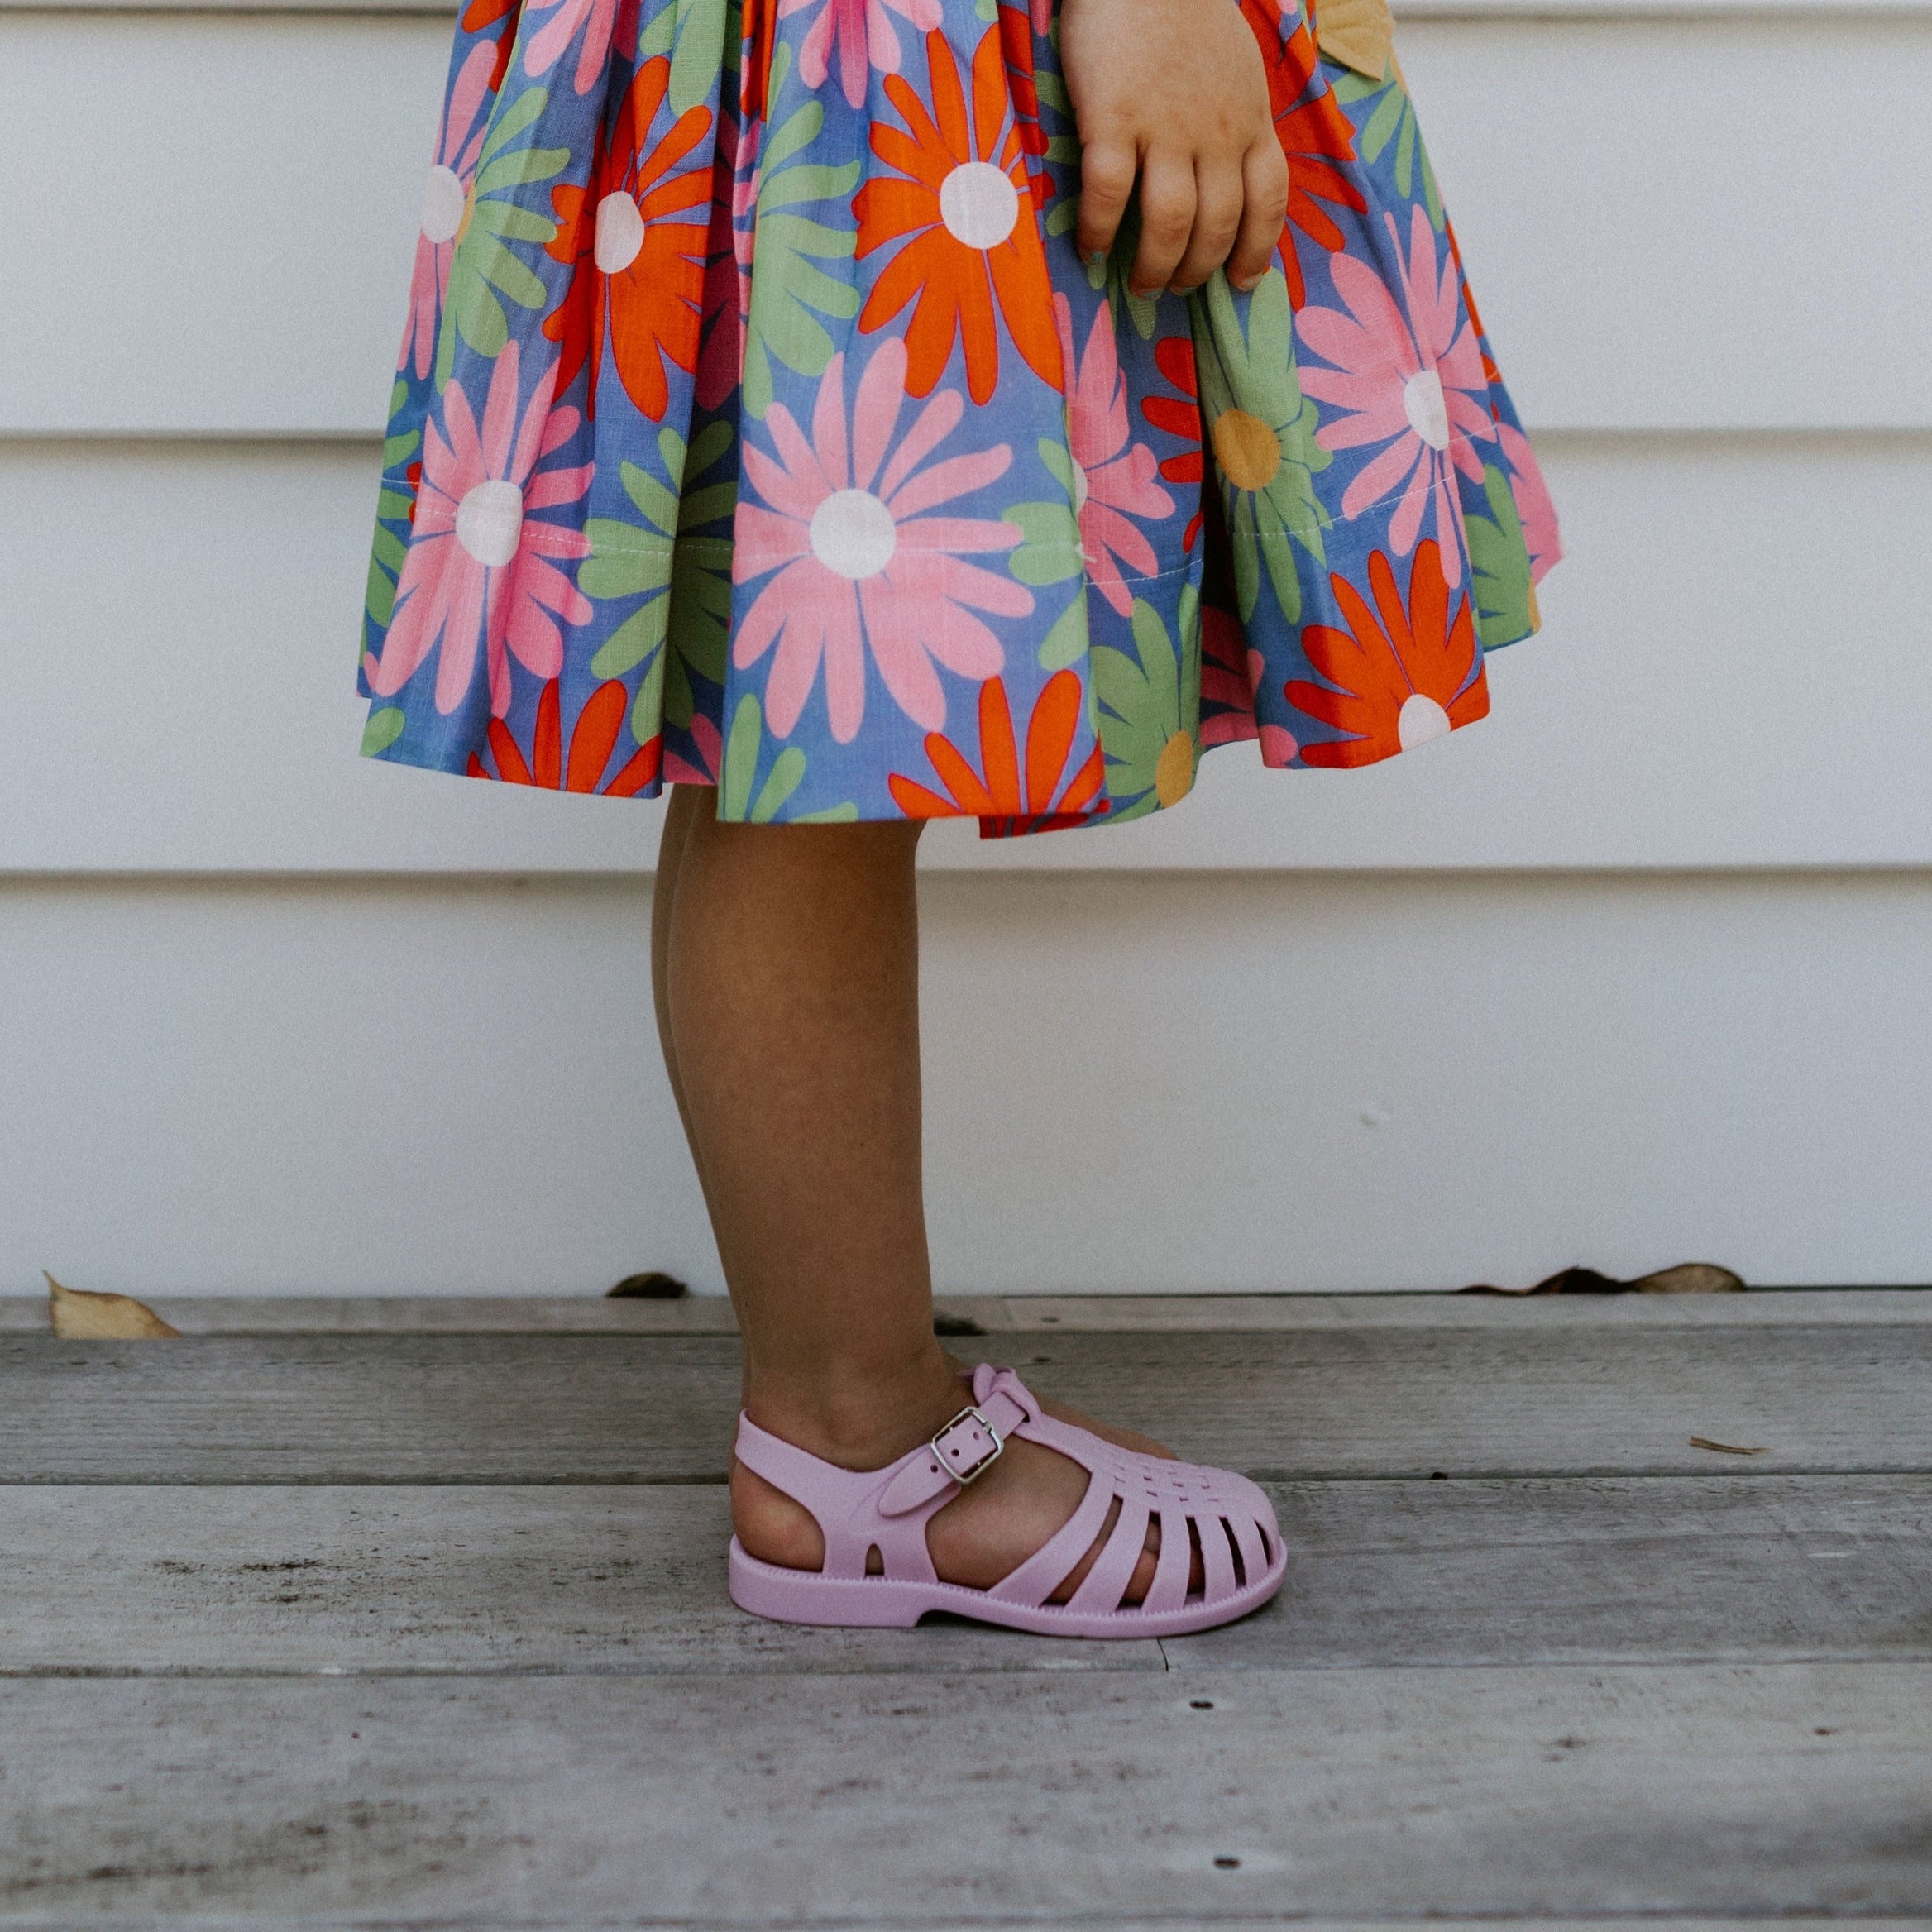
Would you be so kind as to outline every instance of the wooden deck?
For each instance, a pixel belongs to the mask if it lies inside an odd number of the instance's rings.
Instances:
[[[986,1333],[954,1344],[1269,1483],[1292,1549],[1289,1583],[1274,1605],[1235,1629],[1165,1643],[1064,1645],[956,1625],[882,1634],[785,1628],[739,1616],[724,1597],[726,1450],[737,1344],[717,1304],[166,1302],[179,1342],[54,1341],[40,1304],[0,1303],[0,1922],[40,1928],[276,1926],[1151,1927],[1384,1924],[1729,1925],[1932,1920],[1932,1292],[1846,1291],[1661,1300],[1283,1299],[954,1303]]]

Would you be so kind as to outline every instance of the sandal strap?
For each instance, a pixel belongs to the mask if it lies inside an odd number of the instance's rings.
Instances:
[[[887,1518],[902,1516],[969,1483],[1000,1455],[1007,1440],[1030,1419],[1028,1412],[1009,1390],[995,1384],[983,1399],[964,1409],[934,1437],[930,1443],[902,1463],[878,1499],[877,1508]]]

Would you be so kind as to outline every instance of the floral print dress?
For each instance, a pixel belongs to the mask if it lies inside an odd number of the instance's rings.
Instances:
[[[1134,297],[1131,220],[1110,261],[1083,263],[1074,243],[1079,155],[1048,0],[467,0],[453,50],[393,401],[360,658],[371,756],[528,786],[648,797],[669,782],[715,785],[723,819],[791,823],[971,815],[990,835],[1134,818],[1184,796],[1205,748],[1251,739],[1270,767],[1354,766],[1391,756],[1485,714],[1484,653],[1535,630],[1535,583],[1559,553],[1554,514],[1483,334],[1377,0],[1325,0],[1319,21],[1277,0],[1239,0],[1263,56],[1293,193],[1274,265],[1256,291]]]

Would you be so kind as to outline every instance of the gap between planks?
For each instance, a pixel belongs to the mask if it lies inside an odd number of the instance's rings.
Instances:
[[[1932,1287],[1750,1289],[1731,1294],[1516,1297],[1428,1294],[1037,1296],[940,1296],[935,1304],[940,1315],[973,1324],[983,1333],[1191,1332],[1235,1332],[1406,1327],[1543,1331],[1553,1327],[1697,1327],[1932,1323]],[[150,1304],[186,1336],[297,1333],[543,1333],[735,1334],[731,1304],[722,1297],[695,1296],[669,1301],[588,1297],[354,1297],[152,1295]],[[45,1296],[0,1297],[0,1332],[47,1333]]]

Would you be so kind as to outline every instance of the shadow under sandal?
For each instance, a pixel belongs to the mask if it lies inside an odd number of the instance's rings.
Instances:
[[[1044,1413],[1013,1370],[981,1365],[973,1375],[974,1404],[921,1447],[882,1470],[854,1472],[821,1460],[739,1418],[735,1452],[742,1464],[805,1507],[820,1525],[826,1555],[815,1573],[769,1564],[748,1554],[734,1536],[729,1549],[730,1596],[740,1608],[776,1621],[831,1625],[907,1628],[936,1610],[1034,1633],[1089,1638],[1150,1638],[1198,1631],[1240,1618],[1273,1597],[1283,1581],[1286,1558],[1271,1504],[1259,1486],[1236,1473],[1135,1453]],[[996,1460],[1013,1435],[1057,1451],[1089,1471],[1088,1489],[1072,1517],[1041,1548],[988,1590],[946,1582],[936,1576],[925,1536],[929,1519]],[[1141,1604],[1121,1602],[1144,1552],[1150,1522],[1160,1529],[1155,1574]],[[1092,1567],[1067,1604],[1047,1601],[1095,1542],[1118,1505],[1112,1530]],[[1205,1587],[1190,1591],[1191,1559],[1198,1552]],[[868,1575],[868,1554],[877,1549],[883,1573]]]

